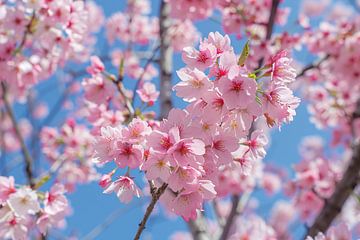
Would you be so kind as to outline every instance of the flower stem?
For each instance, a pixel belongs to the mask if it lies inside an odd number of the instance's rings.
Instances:
[[[146,223],[152,212],[156,204],[160,197],[165,191],[168,185],[168,184],[165,183],[155,191],[152,194],[152,198],[150,203],[147,208],[143,218],[139,225],[138,229],[134,238],[134,240],[139,240],[142,233],[145,228]]]

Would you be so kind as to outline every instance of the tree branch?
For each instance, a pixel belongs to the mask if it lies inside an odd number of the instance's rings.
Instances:
[[[171,46],[171,41],[170,37],[168,33],[171,25],[171,20],[169,16],[170,8],[169,4],[163,0],[161,2],[159,23],[160,35],[160,59],[159,63],[160,71],[160,98],[161,108],[160,119],[161,119],[167,116],[172,106],[171,94],[172,90],[171,86],[172,72],[172,64],[173,50]]]
[[[272,35],[275,21],[278,7],[280,3],[280,0],[273,0],[267,25],[266,26],[266,40],[270,40]],[[261,68],[262,64],[263,66],[264,58],[261,58],[259,61],[258,68]]]
[[[234,195],[232,198],[232,207],[230,212],[227,218],[229,218],[228,219],[224,227],[220,240],[225,240],[228,238],[231,228],[232,225],[237,216],[241,214],[243,211],[251,195],[251,191],[247,191],[243,193],[243,194],[240,199],[239,195]]]
[[[312,63],[304,67],[301,72],[297,75],[297,78],[300,77],[304,76],[306,72],[310,70],[315,68],[319,68],[319,66],[331,56],[327,55],[325,57],[321,59],[317,62],[316,63]]]
[[[152,54],[147,60],[145,64],[143,69],[144,69],[137,81],[133,92],[132,103],[134,104],[135,99],[136,95],[136,91],[138,90],[140,84],[142,83],[143,79],[144,76],[149,65],[154,61],[156,54],[160,47],[161,46],[157,46],[152,52]]]
[[[165,191],[168,185],[165,183],[164,183],[154,192],[153,192],[151,201],[147,208],[143,218],[139,225],[138,229],[134,238],[134,240],[139,240],[142,233],[145,228],[146,223],[152,212],[157,202],[161,196]]]
[[[21,147],[21,149],[25,162],[25,171],[28,182],[31,187],[33,187],[35,183],[33,174],[32,169],[32,163],[33,161],[29,152],[22,136],[15,116],[10,103],[7,97],[7,90],[6,86],[4,82],[1,82],[2,92],[2,97],[6,111],[10,118],[17,138],[20,143]]]
[[[205,221],[203,217],[198,216],[196,220],[190,220],[187,224],[192,234],[193,238],[193,240],[207,240],[211,239],[207,236],[206,228],[206,224]]]
[[[343,175],[342,179],[337,184],[335,190],[333,194],[330,198],[326,200],[324,206],[312,225],[308,230],[305,237],[310,236],[315,236],[319,232],[325,232],[329,227],[333,221],[341,211],[343,206],[356,187],[360,179],[360,144],[359,139],[358,142],[354,141],[353,154],[349,164],[346,170]],[[360,99],[357,104],[357,108],[353,115],[353,119],[357,118],[360,114]]]

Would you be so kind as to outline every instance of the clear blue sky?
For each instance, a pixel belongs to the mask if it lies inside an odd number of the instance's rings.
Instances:
[[[129,205],[124,205],[120,203],[114,194],[108,195],[102,194],[102,190],[96,183],[79,186],[74,194],[68,195],[75,214],[67,218],[68,226],[65,234],[73,233],[81,238],[87,234],[96,226],[104,222],[111,214],[120,215],[96,239],[102,240],[119,239],[123,240],[132,239],[135,233],[137,226],[143,215],[145,206],[143,200],[135,200]],[[283,126],[281,132],[274,131],[272,135],[272,146],[270,147],[265,161],[290,169],[291,163],[299,162],[298,149],[298,144],[304,136],[316,134],[322,132],[317,131],[313,125],[309,123],[306,107],[304,101],[299,108],[294,122],[289,125]],[[151,233],[153,239],[160,240],[167,239],[175,230],[186,230],[186,226],[181,218],[169,219],[165,218],[161,215],[154,215],[150,220],[142,239],[145,239]],[[284,28],[276,28],[275,31],[284,30],[293,31],[294,27],[295,17],[300,7],[300,1],[292,0],[287,0],[282,6],[286,5],[290,7],[292,12],[290,15],[289,25]],[[96,2],[102,6],[106,15],[109,16],[115,12],[122,10],[126,1],[111,1],[97,0]],[[220,25],[212,21],[200,21],[195,24],[203,36],[207,36],[209,32],[214,31],[223,32]],[[269,198],[262,195],[258,195],[260,202],[260,210],[268,208],[279,196]],[[183,65],[180,54],[174,55],[174,69],[180,69]],[[297,53],[296,58],[308,63],[312,58],[305,53]],[[159,0],[152,0],[153,15],[157,15],[159,11]],[[239,52],[243,42],[239,42],[233,37],[233,46],[238,46],[237,52]],[[185,105],[179,99],[175,99],[175,105],[180,107]],[[267,216],[267,210],[258,212],[262,216]],[[174,82],[178,81],[177,76],[174,76]],[[99,42],[98,46],[102,46],[103,42]],[[104,172],[110,168],[100,170]],[[58,232],[61,236],[65,233]],[[59,119],[65,117],[60,115]]]

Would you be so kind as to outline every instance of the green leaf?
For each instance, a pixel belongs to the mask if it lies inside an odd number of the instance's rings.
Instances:
[[[43,185],[50,180],[51,176],[50,175],[46,175],[44,176],[35,184],[34,189],[38,189],[39,188]]]
[[[250,41],[248,40],[243,48],[242,52],[239,58],[238,63],[239,66],[244,66],[245,62],[247,59],[249,55],[250,51]]]

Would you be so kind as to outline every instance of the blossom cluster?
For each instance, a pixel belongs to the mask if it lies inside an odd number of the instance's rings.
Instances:
[[[360,97],[359,93],[360,91],[360,73],[356,66],[360,63],[359,53],[356,46],[358,45],[360,40],[359,35],[359,22],[355,19],[341,18],[338,22],[334,23],[330,22],[322,22],[317,30],[310,29],[306,33],[303,40],[309,50],[313,53],[319,56],[319,62],[316,68],[310,71],[306,72],[302,78],[303,83],[304,96],[310,101],[309,110],[311,114],[311,121],[319,128],[333,128],[333,145],[342,144],[349,145],[349,137],[351,134],[351,129],[349,123],[349,119],[356,108],[357,101]],[[356,119],[355,125],[359,126],[359,121]]]
[[[308,137],[303,140],[300,148],[302,161],[294,166],[295,175],[295,179],[288,183],[284,190],[286,194],[293,197],[294,204],[300,216],[303,221],[311,221],[319,212],[323,207],[325,199],[330,197],[333,194],[336,184],[341,178],[342,171],[340,161],[331,161],[331,159],[324,154],[324,144],[321,138],[317,137]]]
[[[94,163],[90,160],[93,150],[92,143],[93,145],[93,138],[86,126],[78,124],[72,119],[68,119],[58,132],[57,128],[45,127],[43,128],[40,135],[43,153],[49,161],[52,167],[51,171],[56,171],[56,180],[62,183],[69,192],[74,191],[76,185],[90,182],[98,179],[98,175]]]
[[[212,199],[216,196],[224,196],[230,193],[241,193],[255,186],[262,168],[261,160],[266,154],[265,147],[268,141],[264,131],[271,127],[292,121],[299,99],[294,96],[288,84],[294,81],[294,69],[290,66],[291,61],[286,52],[282,51],[272,57],[262,69],[262,75],[258,76],[247,69],[246,64],[238,65],[238,58],[235,54],[228,36],[217,33],[212,33],[200,43],[199,48],[185,47],[182,54],[186,66],[177,72],[180,82],[173,87],[177,95],[190,103],[184,110],[172,109],[167,118],[159,122],[146,119],[143,115],[133,118],[127,126],[123,124],[103,124],[100,130],[94,132],[97,139],[95,146],[97,162],[103,164],[114,161],[118,168],[129,168],[126,174],[113,182],[111,179],[117,169],[103,176],[100,182],[106,193],[115,191],[122,202],[130,202],[132,195],[140,196],[140,191],[130,175],[130,170],[139,168],[145,172],[146,179],[153,182],[157,186],[167,183],[167,189],[160,199],[168,210],[188,220],[196,218],[198,210],[202,210],[203,201]],[[269,173],[263,186],[271,191],[278,188],[280,182],[276,176]],[[252,125],[261,119],[266,123],[263,130],[250,131]],[[93,77],[102,76],[104,84],[113,84],[104,77],[104,73],[90,71]],[[110,91],[101,91],[108,96],[96,97],[102,103],[112,96]],[[97,69],[93,62],[91,69]],[[97,95],[92,93],[92,97]]]
[[[59,184],[54,184],[48,192],[42,192],[32,189],[28,186],[16,187],[13,176],[7,177],[0,176],[0,237],[3,239],[28,239],[31,233],[40,234],[46,234],[47,231],[52,228],[59,228],[64,226],[65,222],[64,218],[68,215],[70,210],[68,201],[64,195],[66,191],[63,185]]]
[[[101,22],[94,21],[94,14],[90,18],[87,10],[95,12],[99,11],[97,6],[93,3],[86,4],[82,1],[64,0],[59,1],[17,1],[16,4],[1,4],[0,25],[1,38],[0,47],[0,69],[2,73],[0,80],[2,82],[6,82],[12,93],[22,97],[27,90],[41,80],[47,79],[56,71],[58,67],[62,67],[67,60],[76,60],[85,61],[88,55],[87,51],[91,50],[91,46],[94,42],[94,38],[90,36],[94,31],[97,31]],[[89,20],[93,23],[92,28],[88,28]]]
[[[204,19],[212,16],[214,10],[216,9],[220,10],[222,17],[222,21],[221,23],[226,33],[241,33],[245,28],[245,32],[254,30],[254,27],[264,30],[268,21],[270,13],[269,8],[271,8],[272,0],[234,0],[236,1],[230,0],[222,1],[218,0],[198,1],[193,1],[185,0],[187,1],[175,0],[167,0],[171,7],[171,16],[175,18],[184,20],[186,19],[195,20]],[[277,13],[276,22],[279,24],[285,24],[287,21],[287,17],[290,11],[288,8],[279,8]]]

